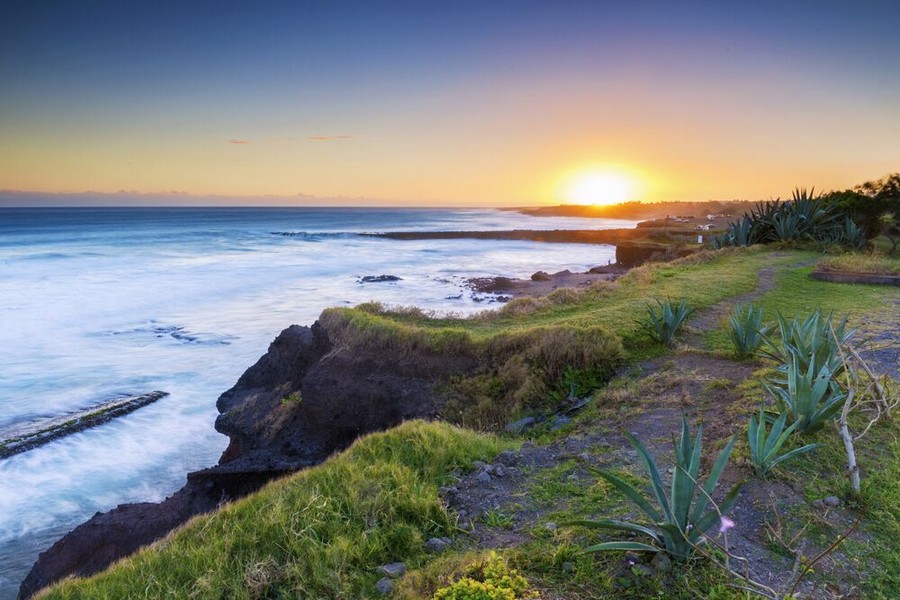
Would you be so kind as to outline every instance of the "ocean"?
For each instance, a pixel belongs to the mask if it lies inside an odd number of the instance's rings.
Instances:
[[[214,431],[215,401],[261,355],[278,332],[292,324],[311,324],[325,307],[352,305],[371,300],[466,315],[495,306],[488,298],[478,302],[463,285],[467,277],[496,276],[528,277],[533,271],[583,270],[615,260],[613,246],[482,240],[397,241],[360,236],[360,232],[533,229],[580,229],[636,226],[634,221],[533,217],[510,211],[483,209],[174,208],[0,208],[0,430],[49,416],[59,415],[123,395],[163,390],[171,395],[131,414],[0,461],[0,599],[14,598],[19,584],[39,554],[62,535],[98,511],[106,511],[123,502],[160,501],[183,485],[186,473],[215,464],[228,439]],[[363,276],[386,274],[402,278],[395,282],[359,283]]]

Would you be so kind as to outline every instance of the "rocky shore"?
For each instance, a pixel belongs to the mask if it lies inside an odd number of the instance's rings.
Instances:
[[[446,375],[470,372],[475,366],[473,357],[426,352],[418,353],[414,361],[397,361],[394,355],[377,349],[349,348],[335,342],[337,334],[320,321],[311,327],[291,326],[280,333],[263,356],[239,378],[237,384],[219,397],[216,429],[231,439],[217,466],[188,474],[185,486],[161,503],[123,504],[106,513],[99,513],[60,539],[40,557],[20,587],[19,598],[28,598],[50,583],[70,575],[86,576],[99,572],[117,560],[158,539],[197,514],[209,512],[221,504],[250,494],[272,479],[318,463],[366,433],[390,428],[407,419],[435,417],[441,405],[434,387]]]
[[[363,347],[344,344],[335,326],[321,319],[309,327],[293,325],[281,332],[265,353],[217,402],[216,429],[231,440],[216,466],[188,474],[185,486],[161,503],[123,504],[108,512],[95,514],[90,520],[71,531],[41,555],[20,587],[19,598],[29,598],[46,585],[70,575],[87,576],[103,570],[111,563],[160,538],[195,515],[211,511],[221,504],[254,492],[270,480],[321,462],[365,433],[387,429],[411,418],[433,418],[440,414],[442,399],[436,388],[447,376],[471,374],[478,367],[475,356],[423,350],[404,361],[378,347]],[[535,273],[528,281],[501,277],[470,280],[470,285],[475,292],[538,296],[561,287],[582,287],[600,279],[614,279],[628,270],[620,264],[597,267],[586,273]]]

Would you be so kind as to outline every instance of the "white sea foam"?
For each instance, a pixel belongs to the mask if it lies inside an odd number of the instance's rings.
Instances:
[[[0,213],[0,427],[43,415],[61,414],[124,393],[135,394],[157,389],[168,391],[170,396],[126,416],[0,462],[0,598],[11,598],[38,552],[97,511],[107,510],[123,502],[160,500],[183,485],[185,473],[214,464],[228,440],[214,431],[215,401],[261,355],[277,332],[291,324],[311,324],[324,307],[376,300],[389,304],[413,305],[465,314],[486,308],[460,287],[466,277],[499,275],[526,277],[536,270],[581,270],[613,260],[612,246],[478,240],[400,241],[353,236],[322,236],[311,244],[307,238],[272,235],[274,231],[340,232],[406,230],[546,229],[630,226],[634,223],[572,219],[539,219],[505,211],[229,211],[145,212],[112,211]],[[401,281],[360,284],[359,277],[385,274],[397,275]]]

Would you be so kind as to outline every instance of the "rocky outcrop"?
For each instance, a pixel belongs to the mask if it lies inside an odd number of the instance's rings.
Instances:
[[[20,598],[28,598],[45,586],[68,575],[87,576],[100,571],[116,560],[161,537],[193,516],[212,510],[221,503],[253,492],[271,479],[321,461],[365,433],[392,427],[405,419],[436,416],[442,406],[434,387],[447,375],[467,372],[474,368],[474,358],[422,350],[407,359],[388,348],[338,344],[319,321],[311,327],[290,326],[273,341],[268,350],[216,403],[220,413],[215,428],[230,437],[230,444],[215,467],[188,474],[186,486],[161,503],[124,504],[106,513],[100,513],[68,534],[41,555],[20,588]]]

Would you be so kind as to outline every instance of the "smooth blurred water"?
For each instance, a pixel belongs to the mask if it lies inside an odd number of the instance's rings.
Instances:
[[[261,355],[278,332],[292,323],[311,324],[323,308],[374,300],[468,314],[485,308],[460,287],[471,276],[528,276],[536,270],[581,270],[613,261],[614,247],[482,240],[394,241],[352,235],[359,232],[410,230],[580,229],[635,226],[633,222],[568,218],[539,218],[498,210],[160,208],[84,209],[0,209],[0,427],[85,407],[121,394],[136,394],[161,388],[171,396],[128,415],[0,462],[0,598],[12,598],[38,553],[92,514],[124,502],[161,500],[183,485],[187,472],[215,464],[228,439],[214,432],[215,400]],[[400,282],[359,284],[358,277],[384,274],[399,275]],[[282,236],[274,232],[305,232],[310,235]]]

